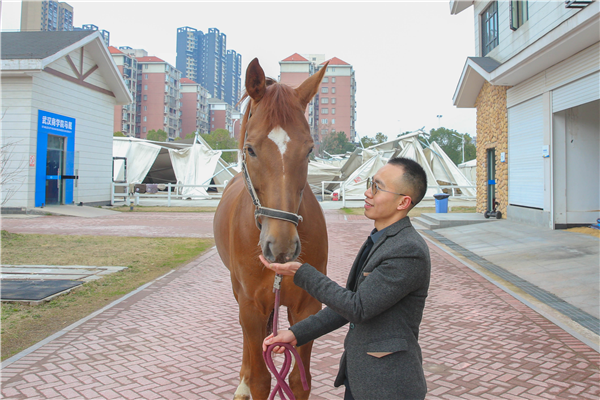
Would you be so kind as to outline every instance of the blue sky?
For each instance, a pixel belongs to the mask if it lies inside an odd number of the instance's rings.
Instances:
[[[424,127],[427,131],[440,125],[475,136],[475,109],[458,109],[452,105],[452,98],[467,56],[475,55],[474,23],[472,7],[455,16],[449,14],[449,1],[341,2],[203,2],[113,1],[67,0],[74,8],[74,25],[94,24],[111,33],[111,45],[142,48],[174,65],[176,56],[176,31],[178,27],[189,26],[205,32],[214,27],[227,35],[227,48],[241,53],[244,67],[257,56],[267,75],[277,78],[279,71],[279,61],[294,53],[307,54],[325,54],[327,58],[337,57],[353,65],[357,84],[357,134],[372,137],[379,131],[391,138],[402,132],[415,130]],[[19,30],[21,1],[17,0],[3,0],[2,5],[2,30]]]

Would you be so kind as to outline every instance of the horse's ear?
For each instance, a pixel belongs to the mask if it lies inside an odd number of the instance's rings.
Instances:
[[[328,63],[326,63],[317,74],[313,75],[304,81],[296,90],[296,92],[301,102],[304,110],[308,104],[317,93],[321,82],[325,74],[327,69]]]
[[[260,101],[266,92],[266,88],[265,75],[263,70],[259,63],[258,59],[254,58],[247,67],[245,85],[247,94],[256,102]]]

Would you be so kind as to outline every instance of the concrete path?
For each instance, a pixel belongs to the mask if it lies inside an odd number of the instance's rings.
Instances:
[[[241,331],[237,322],[237,306],[231,292],[228,274],[214,249],[194,261],[85,320],[66,329],[59,335],[3,363],[2,376],[2,396],[9,399],[231,399],[235,390],[241,357]],[[430,245],[432,260],[432,280],[420,337],[429,391],[427,399],[596,399],[600,396],[599,353],[502,289],[500,283],[491,281],[439,240],[424,233]],[[326,211],[330,244],[329,275],[342,285],[357,250],[372,228],[372,222],[361,216],[345,216],[334,211]],[[311,363],[313,378],[312,399],[339,399],[344,388],[332,388],[346,327],[317,340]],[[111,217],[102,217],[79,224],[70,221],[69,227],[78,234],[102,234],[123,226]],[[145,225],[135,217],[132,232],[142,231],[153,221],[153,235],[176,232],[180,219],[149,218]],[[84,220],[70,217],[42,217],[23,221],[37,221],[42,232],[55,233],[46,223],[60,227],[63,234],[69,229],[55,220]],[[196,231],[207,231],[212,222],[197,214],[184,214],[196,224]],[[13,232],[17,225],[7,226],[10,219],[3,218],[2,228]],[[191,231],[187,224],[179,233]],[[473,226],[498,226],[494,223]]]

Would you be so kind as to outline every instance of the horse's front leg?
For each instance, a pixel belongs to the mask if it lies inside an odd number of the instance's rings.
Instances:
[[[310,361],[313,346],[313,342],[309,342],[297,348],[299,354],[303,364],[308,385],[309,390],[305,391],[303,387],[298,363],[296,363],[290,375],[289,380],[290,386],[295,396],[296,400],[305,400],[309,398],[311,386]],[[309,296],[305,301],[298,301],[298,303],[302,305],[296,310],[288,308],[288,318],[290,325],[292,325],[316,313],[321,310],[321,303]]]
[[[267,399],[270,393],[271,385],[271,376],[264,362],[262,354],[262,343],[267,334],[267,325],[271,310],[267,308],[262,310],[256,307],[252,300],[244,299],[240,296],[239,300],[240,322],[243,332],[243,354],[242,365],[240,373],[240,384],[235,393],[234,400],[249,400],[251,395],[253,400],[260,400]]]

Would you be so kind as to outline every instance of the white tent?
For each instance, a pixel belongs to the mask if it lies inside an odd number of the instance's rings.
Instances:
[[[213,176],[218,162],[222,152],[212,150],[201,144],[195,142],[192,146],[179,150],[169,149],[169,153],[174,172],[177,179],[177,184],[190,185],[205,185],[209,184]],[[183,195],[188,195],[196,197],[201,196],[209,197],[205,188],[195,187],[183,187],[181,193]]]
[[[462,163],[457,166],[464,176],[468,178],[473,185],[477,181],[476,178],[476,173],[477,161],[478,160],[475,159]]]
[[[363,164],[357,169],[341,184],[345,188],[346,199],[364,198],[365,185],[364,180],[374,175],[377,170],[387,162],[390,158],[398,156],[412,159],[418,162],[426,172],[428,183],[428,188],[424,198],[432,198],[434,194],[440,193],[445,189],[441,186],[458,186],[462,195],[471,197],[475,196],[475,189],[467,186],[473,186],[471,182],[458,168],[435,141],[425,148],[417,138],[425,132],[419,131],[398,137],[389,141],[362,150]],[[335,190],[341,195],[342,189]],[[452,194],[451,190],[447,191]]]
[[[124,181],[128,183],[157,182],[170,182],[185,185],[210,185],[212,179],[216,185],[226,184],[238,171],[220,158],[222,152],[213,150],[201,138],[193,143],[169,142],[156,142],[128,137],[114,137],[113,144],[113,157],[126,157],[127,164],[125,173],[124,163],[119,160],[115,160],[113,177],[115,181]],[[197,197],[210,197],[204,188],[183,188],[181,194]]]

